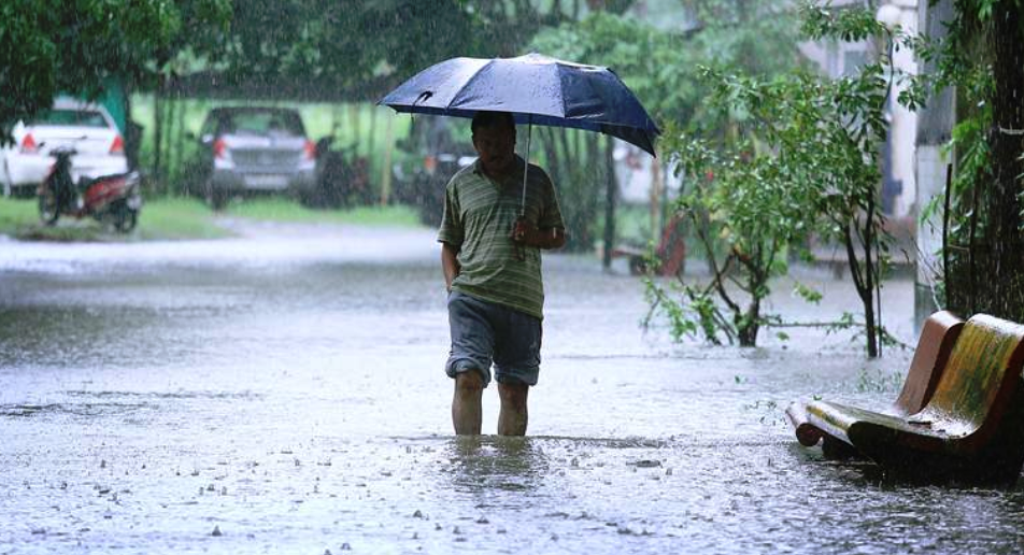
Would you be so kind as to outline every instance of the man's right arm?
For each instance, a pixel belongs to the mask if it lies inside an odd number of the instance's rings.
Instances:
[[[444,241],[442,244],[441,258],[442,268],[446,285],[446,290],[450,291],[452,283],[459,273],[460,268],[457,257],[459,249]]]

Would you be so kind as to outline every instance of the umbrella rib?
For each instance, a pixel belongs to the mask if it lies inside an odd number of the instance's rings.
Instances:
[[[496,60],[492,59],[485,64],[479,67],[467,81],[461,86],[459,91],[456,93],[445,107],[445,111],[451,110],[452,108],[461,97],[465,91],[470,90],[470,86],[484,71],[486,69],[494,65]]]
[[[561,113],[564,118],[568,111],[566,96],[559,86],[559,94],[561,95],[561,99],[562,108]],[[561,64],[556,62],[556,66],[558,73],[559,83],[563,77],[564,66]]]

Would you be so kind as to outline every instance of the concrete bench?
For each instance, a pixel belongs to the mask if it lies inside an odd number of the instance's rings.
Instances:
[[[876,462],[895,477],[916,480],[955,480],[992,483],[1014,483],[1019,475],[1024,459],[1024,386],[1021,375],[1024,364],[1024,326],[986,315],[976,315],[964,324],[931,395],[920,410],[910,412],[911,405],[898,405],[886,414],[825,401],[797,402],[792,409],[794,424],[810,427],[799,440],[805,444],[816,435],[832,446],[851,450]],[[924,398],[905,388],[907,404]]]

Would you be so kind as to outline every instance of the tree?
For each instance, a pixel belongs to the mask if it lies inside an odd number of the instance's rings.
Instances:
[[[713,135],[723,135],[728,124],[718,112],[708,110],[705,101],[711,90],[699,78],[698,67],[705,65],[741,67],[756,75],[770,75],[798,63],[795,26],[784,12],[778,14],[771,2],[756,0],[743,3],[719,0],[688,4],[693,15],[690,27],[674,31],[663,31],[634,18],[597,10],[579,22],[567,21],[558,27],[542,29],[531,43],[530,48],[554,57],[612,68],[634,92],[657,122],[668,122]],[[568,152],[566,139],[544,147],[549,163],[557,163],[553,171],[561,175],[560,185],[564,195],[574,201],[563,207],[572,226],[570,236],[578,249],[589,249],[600,204],[598,183],[609,181],[603,155],[583,159]],[[607,194],[604,200],[607,210],[615,195]],[[606,232],[605,243],[610,244],[614,237]]]
[[[0,141],[9,141],[11,129],[20,120],[28,118],[50,106],[55,95],[63,92],[95,97],[105,82],[112,78],[134,83],[144,82],[154,74],[154,59],[168,59],[174,53],[167,51],[182,32],[194,33],[195,27],[183,31],[183,14],[225,17],[222,0],[197,0],[193,2],[177,3],[166,0],[145,0],[130,3],[101,0],[82,0],[75,2],[48,2],[37,0],[11,0],[0,5],[0,42],[8,46],[0,51],[0,88],[5,91],[0,100]],[[195,11],[183,10],[181,4],[191,7]]]
[[[804,27],[810,38],[859,41],[878,36],[887,47],[883,56],[861,68],[858,74],[832,80],[800,70],[767,81],[738,73],[708,72],[706,77],[714,84],[713,104],[731,114],[734,135],[722,137],[711,148],[700,141],[668,141],[681,158],[691,191],[679,204],[694,222],[707,251],[712,274],[711,285],[703,288],[683,286],[683,303],[676,302],[652,282],[648,283],[649,298],[672,320],[676,337],[701,330],[708,340],[716,343],[718,330],[738,339],[741,345],[754,345],[761,325],[783,325],[781,319],[760,314],[760,302],[769,293],[769,278],[785,272],[784,247],[799,245],[812,229],[822,239],[835,241],[844,246],[856,289],[862,302],[867,352],[872,357],[880,355],[880,345],[886,335],[880,324],[880,287],[889,251],[878,195],[880,145],[884,142],[888,128],[884,113],[894,86],[907,80],[892,68],[891,49],[913,40],[880,25],[868,10],[852,9],[837,13],[807,5],[803,11]],[[735,293],[723,286],[729,281],[748,296],[746,307],[734,299]],[[912,106],[920,103],[914,89],[904,89],[900,100]],[[706,185],[699,176],[714,174],[714,180]],[[799,291],[812,300],[818,295],[799,287]],[[715,292],[729,316],[710,297]],[[839,324],[850,325],[848,316]]]
[[[567,18],[559,2],[545,3],[546,12],[528,0],[234,0],[231,31],[224,39],[221,63],[204,68],[231,91],[243,91],[248,97],[332,100],[366,100],[378,98],[382,81],[391,86],[436,62],[455,56],[488,57],[518,55],[541,27],[556,25]]]
[[[951,86],[957,89],[957,123],[954,128],[952,145],[957,162],[944,210],[944,292],[947,307],[963,314],[985,312],[1017,321],[1024,319],[1024,257],[1020,255],[1024,242],[1024,224],[1021,177],[1024,172],[1024,147],[1020,138],[1024,131],[1024,54],[1019,45],[1024,44],[1024,23],[1021,3],[1011,0],[953,0],[954,17],[947,25],[948,33],[943,41],[924,45],[923,56],[937,62],[938,73],[926,77],[935,89]]]
[[[677,169],[684,174],[686,188],[675,207],[691,221],[697,239],[707,254],[711,277],[708,284],[687,283],[680,278],[675,290],[681,297],[680,301],[651,277],[645,279],[646,294],[651,307],[645,323],[659,310],[669,317],[674,340],[699,333],[710,343],[721,344],[720,334],[742,346],[755,346],[760,328],[768,322],[778,323],[781,318],[762,313],[762,302],[770,292],[770,279],[787,273],[786,253],[789,246],[804,239],[813,225],[814,184],[811,176],[797,160],[803,153],[785,152],[778,148],[787,134],[795,134],[813,122],[797,103],[792,102],[785,81],[775,86],[753,82],[726,82],[719,79],[720,85],[713,98],[715,102],[728,108],[758,100],[758,105],[747,108],[778,113],[779,119],[757,119],[757,124],[767,141],[756,130],[726,145],[717,145],[670,130],[661,147],[681,161]],[[800,288],[810,298],[817,298],[807,288]]]

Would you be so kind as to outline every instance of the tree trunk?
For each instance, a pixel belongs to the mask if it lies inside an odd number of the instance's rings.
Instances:
[[[876,283],[877,273],[877,251],[876,247],[877,239],[875,225],[876,208],[874,191],[869,192],[864,230],[864,243],[863,247],[864,255],[864,291],[860,293],[864,307],[865,325],[865,332],[869,358],[875,358],[880,355],[879,346],[879,335],[878,328],[881,323],[876,321],[876,308],[875,299],[876,287],[880,284]]]
[[[154,142],[153,157],[151,171],[155,181],[159,183],[159,177],[162,170],[162,143],[164,119],[163,117],[164,91],[164,84],[162,76],[160,82],[157,87],[154,96],[154,125],[153,134]]]
[[[389,114],[387,120],[385,131],[385,148],[381,178],[380,206],[386,206],[389,204],[392,185],[392,174],[391,170],[394,147],[394,131],[393,126],[395,117]]]
[[[373,178],[377,174],[373,170],[373,163],[380,160],[376,155],[377,129],[377,119],[379,110],[376,105],[371,105],[369,109],[370,113],[366,147],[363,154],[368,157],[367,176],[367,181],[366,186],[373,190],[372,182]]]
[[[161,194],[166,194],[169,189],[169,181],[171,170],[172,133],[174,125],[174,111],[177,103],[167,96],[163,104],[165,109],[163,130],[164,134],[162,141],[163,152],[162,155],[163,165],[161,174],[160,187]]]
[[[568,138],[568,130],[564,128],[560,128],[558,134],[561,147],[562,161],[561,174],[563,183],[569,187],[575,189],[575,183],[572,183],[573,176],[572,167],[572,155]]]
[[[993,177],[992,190],[989,196],[989,243],[992,249],[992,272],[987,291],[989,299],[982,303],[986,310],[997,316],[1014,320],[1024,319],[1024,258],[1021,254],[1020,184],[1019,177],[1024,170],[1021,160],[1021,135],[1024,131],[1024,48],[1024,35],[1021,28],[1021,6],[1013,0],[1000,0],[994,5],[992,17],[993,27],[991,34],[995,91],[992,104],[993,126],[990,136]]]
[[[652,158],[651,163],[652,177],[649,195],[649,213],[651,229],[651,234],[650,238],[656,245],[660,244],[662,234],[666,221],[664,206],[666,205],[664,192],[658,169],[658,160]]]
[[[359,103],[349,103],[349,122],[351,131],[350,136],[354,138],[353,160],[350,162],[354,164],[360,153],[361,149],[359,144],[361,137],[361,116]]]
[[[843,243],[846,250],[848,262],[855,289],[863,305],[866,330],[868,355],[873,359],[878,356],[874,325],[875,313],[872,267],[870,265],[870,251],[865,245],[856,245],[854,235],[859,225],[855,220],[847,224],[843,236]],[[863,246],[866,254],[863,265],[857,258],[857,246]],[[864,243],[867,243],[868,236],[866,229],[863,237]]]
[[[133,171],[139,169],[139,161],[138,156],[141,137],[133,117],[133,105],[131,100],[133,93],[133,82],[127,79],[124,83],[124,94],[123,107],[125,115],[124,144],[125,153],[129,170]]]
[[[745,316],[745,323],[741,322],[737,322],[737,336],[741,347],[756,347],[756,342],[760,326],[760,299],[752,299]]]
[[[188,182],[183,172],[186,168],[185,151],[185,115],[186,103],[179,94],[176,103],[178,104],[177,115],[175,154],[176,163],[174,168],[177,182],[177,186],[174,191],[180,195],[188,196]]]
[[[604,270],[609,270],[611,266],[612,252],[615,248],[616,234],[615,222],[617,193],[617,182],[614,163],[614,138],[607,135],[605,153],[605,180],[606,184],[605,199],[605,225],[603,241],[604,245],[602,262]]]

